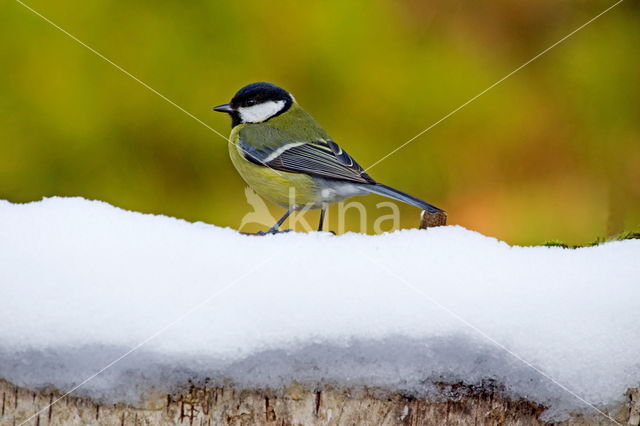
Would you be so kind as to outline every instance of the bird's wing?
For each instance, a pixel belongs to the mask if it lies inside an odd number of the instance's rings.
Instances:
[[[241,136],[240,145],[246,159],[256,164],[287,172],[302,173],[321,177],[351,181],[361,183],[376,183],[353,158],[344,151],[334,141],[322,139],[312,142],[294,142],[284,143],[275,148],[265,147],[257,148],[249,144]]]

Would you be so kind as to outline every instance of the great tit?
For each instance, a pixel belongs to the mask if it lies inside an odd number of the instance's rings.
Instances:
[[[245,86],[236,93],[230,103],[217,106],[212,110],[229,114],[232,128],[230,136],[229,152],[232,163],[246,182],[261,196],[286,209],[285,215],[266,232],[277,233],[281,225],[292,212],[305,207],[321,209],[318,231],[322,230],[327,205],[354,196],[376,193],[417,207],[430,213],[444,212],[443,210],[408,194],[377,182],[348,154],[344,151],[308,113],[303,110],[290,93],[272,83],[260,82]]]

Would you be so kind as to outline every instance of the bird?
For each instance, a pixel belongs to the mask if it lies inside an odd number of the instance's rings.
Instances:
[[[298,103],[292,94],[276,85],[266,82],[257,82],[242,87],[228,103],[212,107],[214,111],[228,114],[231,119],[231,131],[229,139],[229,153],[232,163],[246,183],[259,195],[277,205],[286,209],[286,213],[267,231],[257,233],[262,235],[279,233],[282,224],[293,211],[304,209],[321,209],[318,231],[322,231],[327,205],[352,197],[374,193],[415,206],[429,213],[440,213],[444,210],[406,193],[376,181],[345,151],[325,131]]]

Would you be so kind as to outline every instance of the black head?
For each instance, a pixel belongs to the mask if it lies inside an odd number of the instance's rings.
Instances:
[[[235,95],[229,104],[220,105],[213,108],[215,111],[228,113],[232,119],[232,127],[242,123],[251,123],[264,122],[285,112],[290,108],[293,103],[293,97],[285,90],[273,84],[265,82],[261,82],[248,85],[239,90]]]

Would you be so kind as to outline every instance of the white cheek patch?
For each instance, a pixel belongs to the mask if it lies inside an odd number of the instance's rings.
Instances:
[[[285,101],[282,100],[278,101],[270,101],[248,107],[241,107],[237,109],[240,115],[242,122],[253,123],[264,121],[281,111],[285,105]]]

